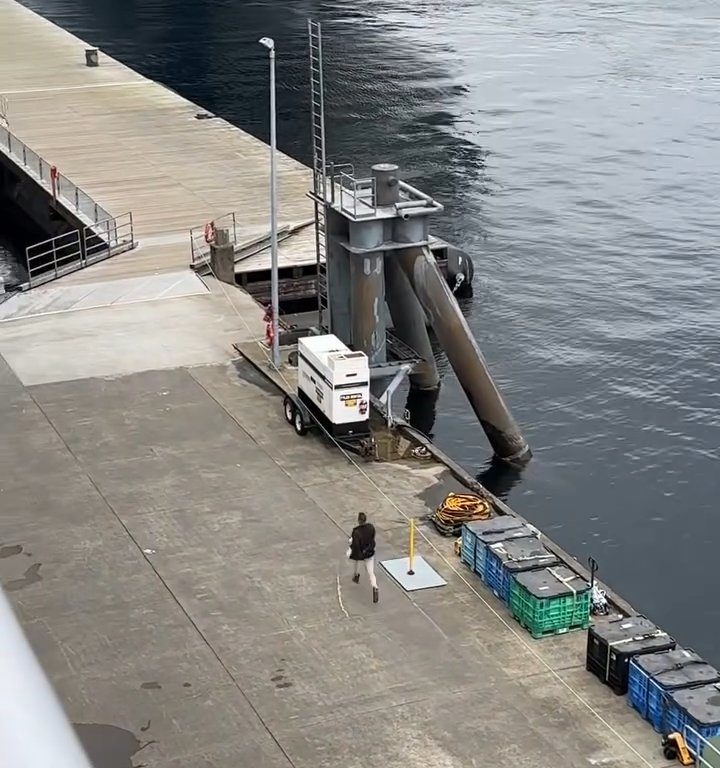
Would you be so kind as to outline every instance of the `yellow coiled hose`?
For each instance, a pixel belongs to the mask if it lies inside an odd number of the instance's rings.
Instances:
[[[489,501],[475,494],[469,493],[450,493],[437,508],[431,519],[438,531],[444,536],[459,536],[463,523],[488,519],[493,515],[492,507]]]

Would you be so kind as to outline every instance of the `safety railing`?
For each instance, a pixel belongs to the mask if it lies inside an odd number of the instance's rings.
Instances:
[[[122,216],[108,219],[87,227],[83,231],[83,254],[84,266],[94,263],[135,247],[133,220],[131,212]]]
[[[230,240],[233,245],[237,245],[237,225],[235,212],[230,212],[214,219],[214,220],[203,225],[190,230],[191,258],[191,265],[194,267],[209,259],[210,255],[210,244],[212,237],[212,231],[219,229],[228,229],[230,233]]]
[[[713,741],[709,740],[690,726],[686,724],[683,728],[682,734],[689,749],[695,760],[695,765],[699,768],[720,768],[720,737],[714,737]]]
[[[57,200],[69,210],[74,212],[87,223],[98,223],[112,218],[110,214],[81,189],[49,163],[32,150],[12,133],[6,125],[0,125],[0,151],[7,155],[19,165]]]
[[[120,217],[110,218],[79,230],[68,232],[30,246],[26,250],[26,265],[28,277],[27,287],[35,287],[125,251],[132,249],[135,245],[132,214],[128,213]]]
[[[353,178],[355,174],[354,165],[350,163],[337,163],[331,162],[326,165],[324,174],[321,170],[314,171],[313,176],[313,189],[310,194],[313,198],[320,199],[324,196],[326,201],[333,205],[336,203],[336,193],[335,182],[342,172]]]
[[[9,127],[9,107],[7,97],[0,95],[0,123],[4,124],[7,127]]]
[[[81,236],[78,230],[73,231],[57,236],[30,246],[26,249],[28,280],[29,287],[33,287],[57,278],[82,267],[83,263],[83,252],[81,242]]]
[[[353,174],[343,171],[331,177],[331,188],[330,195],[332,204],[339,206],[340,210],[356,219],[376,216],[376,183],[374,178],[356,179]]]

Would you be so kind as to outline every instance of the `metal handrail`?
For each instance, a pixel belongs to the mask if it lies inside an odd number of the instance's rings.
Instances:
[[[695,765],[699,768],[702,766],[706,768],[716,768],[720,763],[720,749],[701,734],[686,723],[683,728],[683,737],[689,749],[695,760]],[[715,758],[712,762],[706,759],[707,750],[715,753]]]
[[[222,215],[203,225],[190,229],[191,261],[191,265],[195,266],[199,263],[208,259],[210,255],[210,245],[205,238],[205,228],[210,224],[215,229],[231,229],[232,232],[230,240],[234,247],[238,243],[236,213],[233,211]]]
[[[56,185],[53,184],[54,167],[36,153],[9,130],[6,119],[6,126],[0,125],[0,150],[19,165],[44,188],[67,208],[77,214],[80,218],[94,224],[113,217],[91,197],[61,173],[55,173]]]
[[[0,705],[3,715],[0,719],[0,737],[3,747],[3,764],[40,768],[51,765],[55,768],[92,768],[81,744],[24,633],[5,594],[0,589],[0,630],[4,648],[0,656]]]
[[[341,211],[352,215],[354,219],[376,216],[376,181],[374,177],[362,179],[356,179],[352,174],[341,172],[332,178],[332,186],[331,199],[335,200],[334,186],[337,181],[340,188],[339,206]],[[365,210],[358,211],[358,204],[364,206]],[[346,201],[347,196],[350,196],[351,204]],[[369,194],[362,195],[362,191],[369,191]]]
[[[80,269],[107,258],[135,247],[133,218],[131,212],[119,217],[111,217],[79,230],[73,230],[28,246],[26,250],[27,287],[31,288]]]
[[[79,230],[68,232],[26,247],[26,265],[28,276],[28,286],[32,287],[56,278],[82,267],[83,256]]]
[[[133,220],[132,213],[127,213],[120,217],[110,218],[100,222],[90,227],[85,227],[83,234],[83,258],[85,266],[124,251],[132,249],[135,245]]]

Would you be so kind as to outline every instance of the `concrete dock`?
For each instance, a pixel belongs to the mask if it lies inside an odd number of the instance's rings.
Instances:
[[[625,703],[584,670],[585,633],[578,632],[533,642],[452,553],[452,545],[427,526],[426,516],[457,483],[443,466],[434,462],[354,463],[317,436],[298,438],[284,421],[279,391],[249,363],[237,359],[232,344],[254,341],[264,333],[261,309],[242,291],[215,283],[158,283],[187,264],[187,242],[180,243],[188,217],[201,222],[226,209],[242,211],[249,228],[262,228],[267,216],[256,190],[266,184],[264,146],[221,121],[193,119],[199,108],[104,57],[98,70],[84,68],[84,44],[10,0],[0,0],[0,66],[11,101],[12,129],[113,211],[130,206],[136,213],[142,247],[33,292],[26,310],[7,311],[0,333],[0,579],[42,664],[98,768],[238,768],[357,768],[361,766],[459,768],[491,764],[506,768],[666,766],[656,734]],[[406,594],[378,567],[381,601],[373,606],[367,584],[353,585],[344,550],[359,509],[368,513],[378,530],[378,560],[406,554],[407,518],[417,518],[422,535],[418,550],[449,583],[441,588]],[[286,223],[308,218],[308,171],[289,159],[283,159],[281,216]],[[208,142],[210,163],[197,177],[185,171],[196,144]],[[118,156],[114,173],[102,160]],[[141,147],[122,160],[118,150]]]

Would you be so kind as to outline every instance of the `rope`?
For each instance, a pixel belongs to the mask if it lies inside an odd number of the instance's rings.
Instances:
[[[489,612],[503,625],[525,650],[531,654],[542,667],[564,688],[633,755],[647,768],[654,768],[653,764],[638,751],[603,715],[551,666],[516,628],[488,601],[456,566],[440,551],[435,543],[420,529],[416,528],[417,533],[442,562],[453,572],[478,599]],[[392,506],[399,515],[409,523],[411,518],[400,506],[393,501],[352,456],[321,424],[320,428],[346,459],[369,484]],[[252,334],[252,329],[232,301],[210,266],[211,272],[223,291],[228,302],[248,331]],[[269,350],[256,337],[255,342],[264,355],[269,365],[271,365]],[[277,372],[289,389],[293,389],[281,371]]]
[[[431,519],[436,529],[444,536],[458,536],[464,523],[489,519],[493,513],[489,501],[475,494],[469,493],[450,493],[436,509]]]

